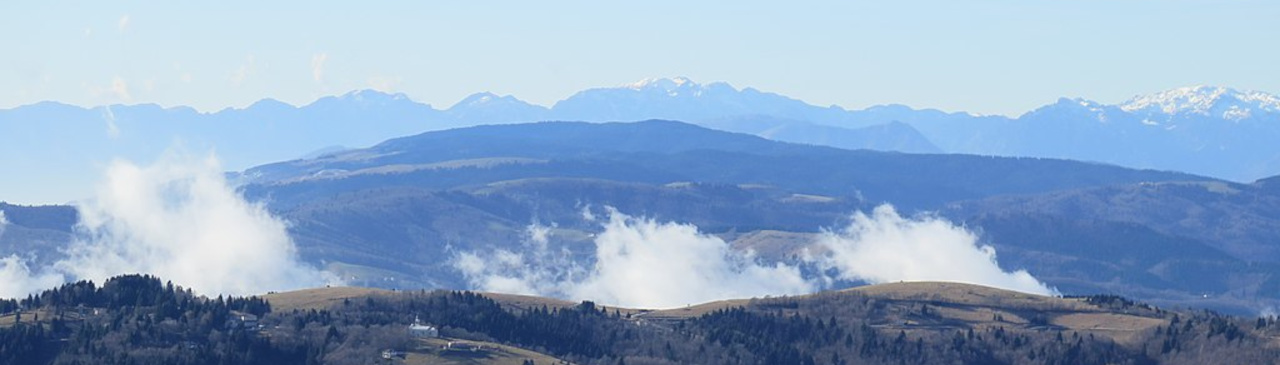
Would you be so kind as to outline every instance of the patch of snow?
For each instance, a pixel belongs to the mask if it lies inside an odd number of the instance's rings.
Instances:
[[[1223,95],[1233,91],[1227,88],[1204,86],[1195,86],[1178,88],[1144,96],[1137,96],[1121,105],[1121,109],[1130,112],[1158,110],[1163,113],[1168,114],[1188,113],[1205,114],[1214,106]]]
[[[1232,105],[1229,109],[1222,113],[1222,118],[1230,120],[1237,121],[1250,118],[1252,114],[1250,109],[1241,108],[1237,105]]]
[[[633,83],[623,85],[623,87],[635,90],[639,90],[656,89],[665,91],[670,94],[674,95],[677,90],[686,89],[693,89],[697,90],[705,87],[686,77],[676,77],[674,78],[649,78]]]
[[[1138,112],[1172,114],[1193,114],[1209,116],[1222,110],[1222,118],[1237,120],[1251,117],[1253,112],[1280,112],[1280,98],[1272,94],[1256,91],[1238,91],[1230,88],[1207,86],[1184,87],[1147,95],[1137,96],[1120,105],[1121,109],[1127,112]]]

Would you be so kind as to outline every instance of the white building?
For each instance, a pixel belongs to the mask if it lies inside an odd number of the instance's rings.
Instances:
[[[259,318],[255,315],[236,311],[232,311],[226,323],[226,328],[230,330],[240,327],[249,331],[257,331],[259,323],[258,325]]]
[[[439,329],[434,326],[422,324],[415,316],[415,322],[409,328],[409,333],[411,337],[418,338],[439,338]]]

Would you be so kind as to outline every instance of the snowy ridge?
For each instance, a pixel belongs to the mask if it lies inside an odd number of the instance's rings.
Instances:
[[[368,89],[361,89],[347,92],[339,97],[341,99],[353,100],[358,102],[375,101],[393,101],[410,100],[408,96],[403,93],[386,93],[379,91]]]
[[[1179,114],[1190,114],[1219,116],[1225,119],[1236,120],[1249,118],[1256,112],[1271,113],[1280,112],[1280,97],[1267,93],[1255,91],[1238,91],[1230,88],[1207,86],[1184,87],[1148,95],[1135,97],[1120,105],[1121,109],[1130,112],[1160,113],[1172,115]]]
[[[736,93],[742,91],[724,82],[714,82],[706,84],[700,84],[686,77],[675,77],[673,78],[650,78],[631,83],[621,85],[613,90],[626,90],[653,95],[664,95],[673,97],[682,96],[688,96],[699,97],[712,92],[727,92]]]
[[[660,89],[668,91],[688,86],[691,88],[700,88],[701,85],[685,77],[676,77],[672,78],[648,78],[632,83],[622,85],[622,87],[635,90],[656,89]]]
[[[473,107],[495,102],[499,101],[512,102],[518,102],[518,100],[511,96],[502,96],[489,92],[480,92],[471,95],[456,103],[453,108],[457,108],[461,106],[469,106]]]

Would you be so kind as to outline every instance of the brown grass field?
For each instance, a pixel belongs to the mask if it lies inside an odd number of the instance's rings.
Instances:
[[[399,364],[420,365],[520,365],[526,360],[532,360],[537,364],[559,364],[566,363],[557,358],[536,352],[509,346],[488,342],[454,340],[441,338],[420,340],[417,347],[408,351],[406,357],[401,361],[397,360],[389,363]],[[457,341],[481,347],[480,351],[472,352],[448,351],[443,349],[444,345],[450,341]]]
[[[1122,344],[1131,343],[1143,332],[1168,323],[1169,319],[1111,311],[1088,304],[1079,299],[1035,295],[969,284],[941,282],[903,282],[874,285],[784,298],[802,300],[851,295],[885,301],[896,307],[886,318],[880,318],[878,327],[891,331],[952,331],[958,328],[985,329],[995,327],[1034,328],[1026,313],[1048,316],[1048,325],[1076,332],[1111,338]],[[431,339],[411,351],[403,362],[407,364],[518,364],[530,358],[539,363],[554,363],[560,360],[536,352],[490,343],[476,343],[490,349],[477,354],[439,351],[447,340]],[[275,310],[314,309],[324,308],[342,301],[373,295],[395,295],[399,292],[371,288],[333,287],[269,294],[265,296]],[[733,299],[710,302],[681,308],[657,310],[605,307],[610,312],[616,309],[623,315],[631,314],[636,320],[671,321],[695,317],[721,309],[750,306],[755,299]],[[579,303],[552,298],[496,293],[481,293],[511,311],[518,312],[534,308],[569,308]],[[911,318],[910,309],[927,303],[933,310],[933,323],[919,323]],[[0,318],[0,326],[5,325],[5,318]]]
[[[33,323],[38,318],[39,321],[43,323],[47,323],[51,317],[52,314],[45,310],[38,310],[34,311],[27,311],[22,313],[22,323]],[[1,316],[0,317],[0,328],[7,328],[13,326],[17,317],[16,313],[11,313]]]
[[[325,287],[267,294],[262,297],[270,303],[273,311],[290,311],[294,309],[304,310],[317,309],[324,309],[345,299],[358,298],[375,295],[388,295],[396,293],[388,290],[358,287]]]

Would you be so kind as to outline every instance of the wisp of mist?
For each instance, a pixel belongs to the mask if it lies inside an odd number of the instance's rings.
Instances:
[[[979,244],[976,234],[937,217],[906,218],[899,215],[891,205],[881,205],[868,214],[856,212],[848,226],[837,230],[827,229],[814,240],[802,261],[836,274],[805,277],[798,265],[761,263],[751,251],[738,251],[719,237],[700,232],[697,226],[630,216],[609,207],[606,221],[600,222],[602,231],[593,238],[595,262],[586,264],[575,261],[565,248],[553,249],[548,243],[550,227],[530,224],[521,252],[499,249],[486,253],[460,252],[452,263],[477,290],[596,301],[604,304],[640,308],[671,308],[723,299],[804,294],[827,288],[837,279],[881,283],[904,281],[949,281],[970,283],[1043,295],[1057,294],[1025,271],[1005,272],[999,267],[992,247]],[[593,221],[596,216],[587,212],[583,217]]]
[[[737,250],[721,238],[701,232],[693,225],[632,216],[610,208],[601,218],[585,209],[582,217],[599,225],[601,230],[593,239],[593,260],[577,260],[566,248],[549,245],[554,226],[531,224],[519,251],[461,252],[449,263],[467,279],[472,288],[487,291],[548,296],[631,307],[670,308],[722,299],[801,294],[827,289],[837,280],[877,283],[904,281],[957,281],[1044,295],[1057,293],[1024,271],[1006,272],[999,267],[993,247],[979,244],[976,234],[936,216],[903,217],[887,204],[868,213],[856,212],[847,226],[821,231],[800,261],[819,268],[821,274],[805,276],[798,264],[764,263],[751,251]],[[71,280],[88,279],[98,281],[120,274],[143,273],[156,275],[204,294],[245,295],[337,283],[332,275],[301,262],[283,221],[271,215],[263,206],[245,201],[226,180],[215,157],[195,158],[171,152],[149,167],[118,160],[108,165],[94,198],[77,204],[80,220],[76,227],[76,238],[59,261],[48,267],[30,268],[31,259],[12,254],[0,260],[0,297],[18,297]],[[9,223],[0,211],[0,235]]]
[[[295,246],[288,235],[285,223],[272,215],[261,205],[248,202],[227,182],[216,157],[196,158],[170,151],[151,166],[140,166],[118,159],[107,166],[93,198],[75,205],[80,219],[75,228],[75,240],[65,251],[65,257],[48,267],[30,269],[23,257],[11,256],[0,260],[0,279],[9,283],[0,290],[0,297],[13,297],[52,287],[61,282],[87,279],[100,283],[111,276],[136,273],[155,275],[206,295],[239,295],[262,294],[269,291],[313,287],[337,282],[333,276],[299,261]]]

